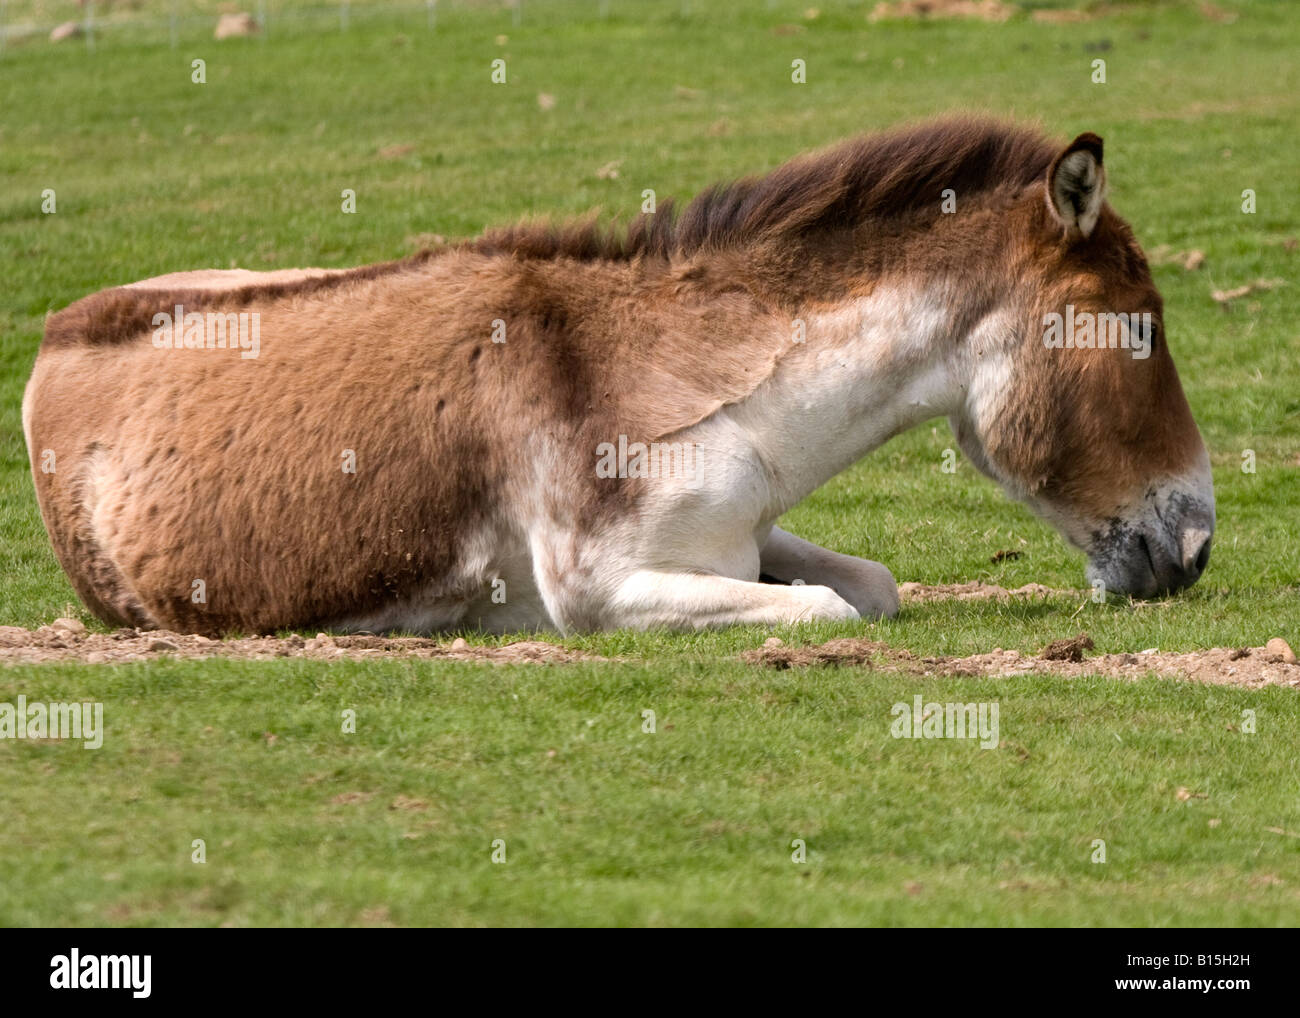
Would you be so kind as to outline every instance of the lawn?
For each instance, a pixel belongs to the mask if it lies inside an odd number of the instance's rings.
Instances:
[[[29,665],[0,670],[0,700],[101,700],[108,730],[103,747],[0,740],[0,924],[485,924],[1294,925],[1300,912],[1300,704],[1296,691],[1087,679],[921,679],[876,668],[760,670],[737,659],[772,633],[743,628],[695,635],[613,633],[561,641],[614,660],[540,666],[398,661],[151,662],[119,666]],[[275,19],[261,38],[212,41],[210,19],[132,31],[130,17],[83,42],[10,41],[0,52],[0,246],[9,278],[0,294],[0,625],[37,626],[65,613],[75,597],[55,561],[33,500],[19,406],[47,313],[101,287],[185,268],[343,266],[383,260],[529,214],[634,216],[646,190],[681,196],[846,136],[957,108],[1035,119],[1064,139],[1086,129],[1104,135],[1112,201],[1154,253],[1171,346],[1214,464],[1219,523],[1209,572],[1183,597],[1142,605],[1062,597],[1032,604],[946,601],[911,605],[893,622],[780,630],[787,643],[865,634],[923,654],[966,654],[1001,646],[1029,652],[1085,629],[1103,652],[1257,645],[1281,635],[1300,648],[1300,306],[1295,124],[1300,121],[1300,23],[1287,3],[1220,3],[1233,20],[1203,14],[1196,4],[1142,4],[1081,24],[869,21],[872,4],[752,2],[576,2],[536,0],[520,18],[489,4],[440,4],[435,29],[420,5],[401,12],[354,5],[346,32],[334,16]],[[785,527],[831,548],[884,561],[900,580],[1082,588],[1083,558],[966,465],[940,469],[953,435],[937,420],[893,441],[787,514]],[[920,693],[928,700],[999,703],[1002,746],[890,738],[890,706]],[[57,5],[9,3],[7,19],[61,20]],[[1259,280],[1282,282],[1224,305],[1210,295]],[[1172,254],[1203,251],[1203,267],[1188,271]],[[166,18],[167,5],[144,0],[137,16]],[[357,214],[341,213],[342,190],[355,190]],[[793,60],[806,61],[807,83],[791,82]],[[491,82],[494,59],[506,61],[506,84]]]

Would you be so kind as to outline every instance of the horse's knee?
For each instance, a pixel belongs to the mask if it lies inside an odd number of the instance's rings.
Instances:
[[[890,570],[880,563],[868,560],[859,560],[855,573],[854,581],[848,585],[851,589],[840,591],[841,595],[852,604],[863,618],[894,618],[898,614],[900,603],[897,583]]]

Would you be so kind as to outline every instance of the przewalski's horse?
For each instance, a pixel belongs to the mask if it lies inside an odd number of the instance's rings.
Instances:
[[[1214,517],[1210,467],[1161,330],[1161,300],[1131,229],[1106,205],[1101,139],[1086,133],[1063,149],[1030,129],[959,119],[869,137],[789,163],[764,177],[709,189],[676,216],[664,208],[621,233],[592,224],[518,226],[398,262],[352,270],[186,272],[99,292],[51,316],[24,403],[24,422],[41,510],[59,559],[85,603],[105,622],[215,633],[315,626],[375,630],[678,627],[894,615],[897,587],[886,567],[823,550],[773,526],[782,513],[889,437],[943,414],[969,459],[1088,554],[1090,575],[1114,591],[1145,597],[1191,585],[1206,566]]]

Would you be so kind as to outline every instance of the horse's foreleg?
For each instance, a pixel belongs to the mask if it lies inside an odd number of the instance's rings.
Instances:
[[[774,526],[766,543],[761,550],[760,560],[762,573],[784,583],[791,583],[797,580],[830,588],[851,605],[865,618],[895,617],[899,607],[897,584],[889,570],[879,563],[833,552],[797,537]]]
[[[627,578],[620,586],[608,609],[606,621],[609,626],[642,629],[658,627],[694,629],[743,623],[772,624],[858,619],[859,615],[853,606],[828,587],[811,585],[779,586],[708,574],[638,571]]]

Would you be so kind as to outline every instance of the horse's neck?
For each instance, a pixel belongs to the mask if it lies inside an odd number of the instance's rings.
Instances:
[[[935,417],[961,412],[964,395],[964,337],[955,335],[957,319],[939,287],[920,284],[880,284],[870,296],[855,298],[835,309],[805,316],[806,337],[782,357],[775,375],[729,412],[759,450],[775,481],[774,499],[778,506],[790,506],[897,433]]]

